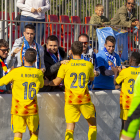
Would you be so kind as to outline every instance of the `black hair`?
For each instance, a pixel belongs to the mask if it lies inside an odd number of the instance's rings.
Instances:
[[[3,47],[9,48],[9,45],[7,41],[3,39],[0,39],[0,48]]]
[[[83,45],[80,41],[76,41],[72,43],[71,49],[74,55],[79,55],[80,57],[83,51]]]
[[[135,61],[136,65],[140,64],[140,53],[138,52],[133,52],[131,55],[132,62],[133,61]]]
[[[83,36],[87,37],[87,38],[89,42],[89,36],[87,34],[83,33],[78,36],[78,41],[80,37]]]
[[[31,24],[27,24],[26,26],[25,24],[24,31],[28,28],[29,29],[31,29],[35,31],[35,26]]]
[[[48,43],[48,41],[55,41],[59,42],[57,37],[55,35],[51,35],[47,38],[46,43]]]
[[[114,45],[116,42],[116,41],[115,37],[111,36],[108,36],[105,41],[105,43],[106,45],[108,40],[109,41],[113,43]]]
[[[37,53],[35,49],[31,48],[30,48],[26,50],[25,55],[25,60],[29,63],[31,64],[36,61],[36,57]]]

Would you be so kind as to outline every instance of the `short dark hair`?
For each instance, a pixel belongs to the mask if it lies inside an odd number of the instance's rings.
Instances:
[[[108,40],[109,41],[113,43],[114,45],[116,42],[116,41],[115,37],[111,36],[108,36],[105,41],[105,43],[106,45]]]
[[[31,48],[30,48],[26,50],[25,55],[25,60],[29,63],[31,64],[36,61],[36,57],[37,53],[35,49]]]
[[[35,26],[32,24],[27,24],[26,26],[25,24],[24,31],[28,28],[29,29],[31,29],[35,31]]]
[[[140,53],[138,52],[133,52],[131,55],[132,61],[133,59],[136,63],[136,65],[140,64]]]
[[[46,43],[48,43],[48,41],[55,41],[59,42],[57,37],[55,35],[51,35],[47,38]]]
[[[78,36],[78,41],[80,37],[83,36],[87,37],[87,38],[89,42],[89,36],[87,34],[83,33]]]
[[[7,41],[3,39],[0,39],[0,48],[3,47],[9,48],[9,45]]]
[[[72,43],[71,49],[74,55],[79,55],[80,57],[83,51],[83,45],[80,41],[76,41]]]

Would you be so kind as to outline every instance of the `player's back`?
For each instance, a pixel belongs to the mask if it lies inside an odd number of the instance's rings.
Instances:
[[[140,75],[140,67],[129,67],[127,68],[122,70],[122,71],[124,75],[124,81],[122,83],[122,89],[125,94],[132,95],[133,93],[133,89],[135,81],[138,75],[139,73]]]
[[[11,112],[12,114],[25,115],[33,115],[37,113],[38,112],[37,107],[37,98],[36,94],[38,93],[39,89],[40,88],[44,85],[43,74],[41,70],[31,67],[23,67],[25,66],[17,68],[12,71],[12,74],[14,74],[12,92],[12,108]]]
[[[93,64],[90,62],[86,61],[82,59],[71,59],[69,63],[67,65],[63,65],[65,75],[64,80],[66,94],[65,99],[67,100],[66,102],[70,103],[70,102],[74,104],[79,103],[84,103],[89,102],[90,99],[89,94],[88,87],[89,77],[93,77],[94,76],[93,69]],[[69,96],[72,99],[68,99]]]

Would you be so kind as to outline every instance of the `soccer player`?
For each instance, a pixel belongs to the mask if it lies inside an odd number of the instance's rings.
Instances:
[[[130,106],[133,98],[133,89],[135,81],[137,77],[140,72],[140,67],[138,67],[138,65],[140,62],[140,54],[137,52],[133,52],[130,58],[129,63],[130,67],[124,69],[120,72],[118,78],[117,75],[117,71],[115,71],[113,70],[115,74],[116,81],[115,84],[120,84],[122,81],[122,85],[120,95],[120,109],[121,109],[120,113],[120,117],[122,120],[122,128],[120,129],[124,129],[125,123],[127,119],[129,108],[130,110]],[[121,136],[121,131],[120,134]],[[114,69],[113,67],[112,69]]]
[[[66,130],[65,136],[65,140],[73,140],[73,134],[75,126],[75,123],[79,120],[81,113],[82,113],[84,117],[87,121],[89,126],[88,139],[89,140],[96,140],[97,131],[96,127],[95,108],[92,102],[91,103],[91,98],[88,89],[88,80],[93,81],[94,79],[93,65],[91,62],[81,59],[81,55],[83,51],[83,45],[80,41],[75,41],[72,45],[72,51],[73,59],[72,59],[66,64],[62,64],[59,69],[57,76],[54,80],[50,81],[48,81],[47,85],[52,86],[56,86],[60,84],[63,79],[64,79],[65,91],[65,116],[67,125]]]
[[[136,80],[135,82],[134,89],[134,95],[131,105],[128,115],[128,118],[126,122],[123,131],[122,129],[122,133],[121,140],[134,140],[134,138],[135,138],[140,125],[140,75],[139,75]]]
[[[42,71],[38,69],[33,67],[34,62],[36,61],[36,57],[37,53],[35,49],[31,48],[30,48],[25,52],[25,56],[23,57],[24,61],[24,66],[16,68],[11,71],[5,76],[0,79],[0,86],[8,84],[9,82],[13,82],[12,89],[12,97],[11,116],[11,128],[14,133],[14,140],[22,140],[22,135],[26,130],[26,125],[28,126],[30,134],[30,140],[38,140],[39,122],[38,108],[37,101],[37,94],[39,90],[39,88],[43,87],[44,83],[43,75]]]

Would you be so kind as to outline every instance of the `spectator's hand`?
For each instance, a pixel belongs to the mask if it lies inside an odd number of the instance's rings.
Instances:
[[[114,67],[115,66],[112,67],[111,65],[111,70],[115,73],[113,74],[118,73],[118,66]]]
[[[22,49],[18,47],[13,51],[14,52],[10,55],[13,57]]]
[[[64,60],[60,62],[61,64],[65,64],[69,62],[71,60]]]
[[[118,72],[120,73],[122,69],[120,65],[118,68]]]
[[[40,69],[44,74],[46,70],[43,68]]]
[[[99,76],[99,72],[95,70],[94,71],[94,75],[95,77]]]
[[[38,7],[37,12],[42,12],[42,10],[43,9],[39,8]]]
[[[31,10],[32,14],[33,13],[37,12],[37,9],[36,9],[32,7]]]

